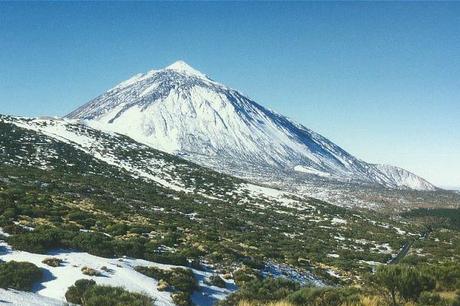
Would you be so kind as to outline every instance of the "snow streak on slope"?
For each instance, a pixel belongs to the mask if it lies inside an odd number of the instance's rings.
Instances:
[[[210,199],[223,200],[229,199],[242,201],[246,201],[250,198],[273,202],[286,206],[304,206],[302,199],[291,194],[290,193],[246,183],[246,182],[208,170],[175,157],[172,160],[170,155],[153,149],[145,145],[138,143],[127,137],[112,133],[106,133],[78,123],[73,120],[47,119],[34,119],[7,117],[0,116],[0,122],[5,122],[24,129],[29,130],[70,145],[84,152],[98,160],[120,169],[129,173],[134,177],[139,177],[151,181],[168,190],[181,193],[193,193]],[[28,158],[26,165],[43,167],[47,165],[46,159],[39,154],[44,154],[48,158],[55,153],[46,150],[35,144],[37,162]],[[31,141],[29,138],[21,141]],[[39,143],[44,141],[33,140]]]
[[[305,127],[256,103],[239,92],[213,81],[203,74],[183,62],[178,62],[161,70],[153,70],[144,74],[139,74],[122,83],[69,114],[68,118],[79,119],[96,128],[113,131],[127,135],[138,141],[166,152],[176,154],[203,165],[228,173],[236,174],[243,177],[264,175],[268,173],[277,173],[278,180],[284,176],[301,173],[305,176],[319,176],[334,180],[359,182],[379,185],[392,188],[407,188],[429,190],[435,190],[434,186],[421,178],[405,170],[390,166],[384,167],[367,163],[356,158],[327,139]]]
[[[136,176],[143,177],[153,181],[164,187],[175,191],[192,192],[192,190],[186,188],[179,178],[173,176],[175,173],[175,165],[169,164],[162,158],[152,158],[145,160],[142,167],[136,167],[133,161],[128,158],[124,159],[117,153],[117,149],[131,150],[135,152],[142,149],[142,145],[134,142],[127,143],[121,139],[116,135],[102,134],[106,137],[101,137],[90,128],[64,120],[43,120],[39,119],[33,120],[19,120],[8,121],[20,127],[36,131],[50,137],[66,143],[71,144],[83,151],[106,163],[123,169],[131,173]]]

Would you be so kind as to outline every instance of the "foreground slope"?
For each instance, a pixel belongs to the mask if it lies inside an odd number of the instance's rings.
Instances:
[[[270,275],[289,277],[305,284],[346,283],[360,282],[360,276],[376,264],[387,262],[397,254],[407,240],[417,238],[421,228],[387,218],[377,213],[350,211],[321,201],[251,184],[244,181],[206,169],[171,155],[153,149],[124,136],[107,133],[67,120],[44,120],[8,117],[2,116],[0,120],[0,226],[9,236],[3,238],[13,250],[2,248],[3,258],[10,260],[15,258],[14,252],[20,250],[35,254],[56,254],[56,250],[75,250],[108,259],[126,256],[155,263],[162,263],[211,269],[217,273],[233,275],[244,265]],[[115,276],[107,275],[108,279],[120,280],[119,270],[115,269]],[[51,272],[50,278],[59,280],[61,274]],[[49,297],[59,297],[54,293]]]
[[[284,177],[296,175],[313,178],[370,184],[393,188],[424,190],[435,190],[434,186],[425,180],[401,168],[370,164],[356,158],[326,138],[299,124],[258,104],[237,91],[216,82],[183,62],[179,61],[161,70],[153,70],[143,74],[139,74],[120,84],[69,114],[68,118],[85,120],[91,126],[118,132],[129,136],[136,140],[166,152],[176,154],[203,165],[242,177],[263,177],[269,174],[275,181],[282,181]]]

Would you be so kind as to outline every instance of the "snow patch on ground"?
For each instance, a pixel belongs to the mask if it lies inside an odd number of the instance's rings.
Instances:
[[[273,263],[272,262],[268,262],[262,271],[262,275],[265,277],[284,278],[291,280],[306,286],[311,286],[322,287],[326,286],[324,282],[316,277],[311,273],[307,271],[303,272],[295,269],[286,265]]]
[[[329,177],[332,176],[328,173],[324,172],[311,168],[306,167],[304,166],[298,165],[294,167],[294,169],[295,171],[304,173],[311,174],[323,177]]]
[[[331,220],[331,224],[335,225],[342,224],[347,224],[347,221],[343,219],[335,217]]]
[[[11,289],[4,289],[0,288],[0,305],[7,305],[30,306],[62,306],[64,302],[54,299],[48,298],[38,294],[31,292],[24,292]]]
[[[67,250],[55,250],[45,255],[13,250],[6,242],[0,240],[0,259],[7,262],[12,260],[30,262],[43,269],[44,277],[41,283],[35,285],[32,293],[20,293],[12,291],[0,291],[0,300],[16,302],[14,305],[56,305],[60,304],[54,301],[65,301],[65,291],[79,279],[94,279],[97,284],[123,287],[130,291],[145,293],[156,299],[156,305],[174,305],[169,292],[157,290],[158,281],[134,270],[135,266],[152,266],[163,269],[169,269],[181,266],[166,265],[134,258],[105,258],[96,256],[83,252]],[[218,300],[224,299],[228,295],[237,289],[232,281],[226,280],[227,288],[221,288],[205,284],[204,280],[214,273],[210,271],[201,271],[192,269],[201,289],[192,296],[194,302],[198,305],[213,305]],[[58,258],[64,261],[61,267],[51,267],[41,262],[45,259],[50,257]],[[84,266],[99,270],[103,274],[97,277],[84,275],[81,271]],[[108,268],[109,272],[100,269],[104,266]]]

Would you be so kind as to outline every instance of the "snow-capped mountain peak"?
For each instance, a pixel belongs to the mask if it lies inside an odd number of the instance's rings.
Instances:
[[[377,166],[363,161],[353,156],[324,137],[297,123],[256,103],[239,92],[211,80],[203,74],[182,61],[178,61],[166,68],[136,75],[96,98],[69,114],[68,118],[84,120],[89,126],[125,134],[138,141],[169,153],[175,154],[205,166],[238,176],[263,178],[268,175],[275,176],[279,179],[288,176],[319,177],[331,180],[364,182],[394,188],[435,189],[433,185],[403,169]]]
[[[173,70],[177,72],[183,73],[194,76],[205,78],[207,78],[205,74],[204,74],[192,67],[184,61],[180,60],[179,60],[163,69],[168,70]]]

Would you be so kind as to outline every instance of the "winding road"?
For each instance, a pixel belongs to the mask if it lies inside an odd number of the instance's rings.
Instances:
[[[432,231],[432,230],[433,229],[429,228],[427,230],[420,233],[420,237],[418,239],[405,242],[405,243],[397,255],[389,261],[388,260],[388,264],[396,264],[400,262],[408,253],[411,247],[416,240],[422,240],[427,238]]]

